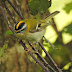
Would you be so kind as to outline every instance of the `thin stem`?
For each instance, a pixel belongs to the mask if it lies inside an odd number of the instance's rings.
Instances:
[[[46,71],[44,72],[50,72],[41,62],[37,59],[36,58],[31,52],[32,51],[29,51],[28,52],[34,60]],[[21,40],[20,43],[24,48],[24,50],[28,51],[27,50],[28,48],[25,46],[25,42],[24,44]]]
[[[7,17],[6,16],[6,15],[2,7],[0,6],[1,11],[5,19],[9,26],[10,30],[14,33],[14,31]]]
[[[16,24],[16,21],[13,15],[8,8],[4,1],[3,0],[3,4],[8,13],[11,17],[14,23]]]
[[[13,2],[15,7],[18,7],[16,8],[19,14],[20,16],[21,14],[21,19],[24,19],[24,17],[22,17],[21,9],[21,5],[19,4],[18,0],[14,0],[14,2]]]
[[[35,47],[29,42],[28,41],[29,44],[35,52],[35,53],[44,64],[45,66],[50,68],[52,71],[56,72],[46,61],[40,54],[36,49],[37,48],[33,48]]]
[[[24,18],[22,15],[16,8],[12,3],[10,0],[7,0],[10,5],[12,6],[15,11],[19,16],[21,19],[25,19]]]
[[[47,56],[56,68],[59,72],[62,72],[61,69],[59,69],[57,65],[54,61],[49,54],[45,49],[41,43],[39,42],[38,42],[41,47],[46,54]]]

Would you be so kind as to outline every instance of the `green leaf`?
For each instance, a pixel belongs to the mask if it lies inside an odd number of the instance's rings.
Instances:
[[[51,5],[51,1],[45,0],[31,0],[29,3],[29,5],[31,12],[32,15],[36,15],[39,11],[42,15],[42,13],[46,12],[46,11]]]
[[[11,31],[7,31],[6,34],[9,35],[13,34],[14,33],[10,30]]]
[[[46,12],[47,9],[51,6],[51,2],[50,2],[47,0],[40,0],[40,8],[39,6],[40,13],[42,13]]]
[[[72,24],[71,24],[67,26],[61,31],[64,33],[70,33],[68,34],[72,35]]]
[[[72,2],[71,2],[67,4],[66,4],[64,8],[63,9],[67,12],[65,13],[70,13],[70,12],[72,9]]]

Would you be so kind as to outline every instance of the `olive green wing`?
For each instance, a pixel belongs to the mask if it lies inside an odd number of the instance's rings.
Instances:
[[[54,12],[49,15],[44,19],[36,22],[38,24],[34,24],[37,26],[34,26],[32,30],[30,30],[31,33],[36,32],[38,32],[46,28],[47,26],[52,24],[53,23],[49,23],[48,20],[52,18],[60,12],[58,11],[56,11]]]

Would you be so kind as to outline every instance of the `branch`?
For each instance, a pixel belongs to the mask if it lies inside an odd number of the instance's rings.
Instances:
[[[39,60],[35,58],[35,57],[31,52],[30,50],[29,52],[28,52],[35,61],[46,71],[44,72],[50,72]],[[24,48],[24,50],[28,50],[29,49],[25,46],[25,42],[24,44],[21,40],[20,43]]]
[[[7,18],[5,13],[2,7],[0,6],[1,11],[9,27],[12,32],[14,33],[14,31],[12,27],[10,22],[8,20],[8,18]]]
[[[5,3],[5,1],[1,2],[3,3],[3,5],[7,11],[8,13],[11,17],[14,23],[16,23],[16,20],[15,20],[13,15],[10,11]]]
[[[7,0],[10,5],[12,6],[15,11],[19,16],[21,19],[25,19],[24,18],[22,15],[16,8],[12,3],[10,0]]]
[[[38,42],[41,47],[46,54],[49,59],[53,64],[59,72],[62,72],[61,69],[59,69],[57,65],[54,61],[49,54],[45,49],[41,43],[39,42]]]
[[[44,64],[45,66],[49,68],[53,71],[56,72],[46,61],[40,54],[36,49],[37,48],[34,48],[32,44],[29,42],[28,42],[31,47],[35,52],[35,53]]]

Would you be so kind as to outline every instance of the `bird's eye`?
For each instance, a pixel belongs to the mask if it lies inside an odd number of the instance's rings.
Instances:
[[[24,26],[25,22],[21,21],[19,22],[15,25],[15,30],[19,30],[20,29]]]
[[[41,24],[38,24],[38,27],[41,27]]]

